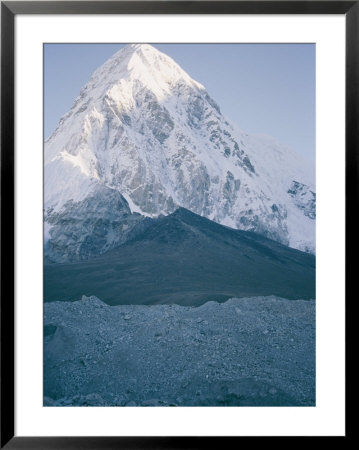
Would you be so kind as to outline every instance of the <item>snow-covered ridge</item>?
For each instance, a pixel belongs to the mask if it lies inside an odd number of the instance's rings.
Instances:
[[[55,131],[45,144],[45,220],[50,220],[51,214],[65,212],[68,202],[82,202],[93,195],[98,186],[117,191],[125,197],[133,212],[152,217],[173,212],[179,206],[231,227],[255,231],[293,247],[308,251],[315,252],[315,221],[313,215],[304,214],[306,210],[296,196],[289,194],[293,182],[298,182],[306,192],[315,192],[314,170],[293,151],[266,136],[251,136],[242,131],[222,115],[219,107],[201,84],[195,81],[170,58],[147,44],[133,44],[125,47],[111,57],[104,65],[97,69]],[[315,207],[315,198],[310,207]]]

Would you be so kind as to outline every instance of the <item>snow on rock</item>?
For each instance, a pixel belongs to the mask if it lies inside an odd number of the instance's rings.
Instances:
[[[69,204],[83,201],[100,186],[117,191],[125,197],[133,212],[152,217],[172,213],[179,205],[217,222],[236,228],[257,232],[292,247],[315,253],[315,171],[293,151],[269,137],[260,135],[250,136],[239,129],[222,115],[219,107],[202,85],[195,81],[170,58],[146,43],[125,46],[95,72],[45,145],[45,220],[52,223],[51,238],[56,241],[53,230],[57,229],[53,215],[65,212]],[[309,209],[297,195],[292,193],[294,183],[299,183],[308,194]]]

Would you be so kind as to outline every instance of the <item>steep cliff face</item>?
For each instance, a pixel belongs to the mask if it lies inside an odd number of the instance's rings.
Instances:
[[[170,58],[149,45],[137,44],[124,47],[95,72],[53,134],[45,144],[45,225],[49,241],[47,248],[56,248],[60,241],[64,244],[73,227],[88,237],[89,248],[81,251],[73,244],[72,255],[102,253],[127,237],[122,226],[108,225],[112,221],[120,221],[125,210],[128,229],[141,219],[134,213],[152,217],[169,214],[181,206],[224,225],[259,233],[292,247],[311,252],[315,252],[315,190],[314,171],[291,150],[264,136],[250,136],[240,130],[222,115],[219,107],[202,85],[193,80]],[[103,209],[102,217],[112,216],[102,228],[100,241],[96,240],[97,228],[82,227],[83,224],[97,220],[99,203]],[[114,205],[115,191],[122,199],[121,214]],[[66,233],[63,222],[65,216],[67,221]]]
[[[137,213],[132,213],[127,202],[118,191],[104,187],[98,185],[93,192],[84,199],[76,202],[70,199],[60,211],[49,210],[47,216],[47,224],[51,238],[46,242],[45,251],[47,258],[52,262],[63,262],[84,260],[103,253],[121,244],[146,228],[148,219]]]

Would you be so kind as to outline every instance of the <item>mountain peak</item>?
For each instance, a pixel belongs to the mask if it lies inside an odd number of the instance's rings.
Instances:
[[[127,68],[132,71],[134,76],[142,81],[146,82],[146,78],[153,78],[159,83],[164,83],[171,87],[175,86],[179,82],[183,82],[199,89],[205,89],[202,85],[190,77],[173,59],[161,52],[151,45],[147,44],[132,44],[130,48],[132,52]]]
[[[135,52],[145,52],[149,53],[160,54],[161,52],[159,51],[153,46],[149,44],[145,43],[138,43],[134,44],[129,44],[124,48],[129,49],[130,49]]]
[[[58,212],[70,207],[68,202],[82,202],[91,196],[96,186],[100,185],[118,191],[129,202],[131,211],[152,217],[170,214],[180,206],[225,226],[258,232],[287,245],[313,251],[315,235],[315,190],[312,176],[297,158],[284,147],[272,140],[248,135],[237,128],[224,117],[216,103],[201,85],[192,79],[174,60],[150,44],[129,44],[118,51],[95,72],[57,128],[45,145],[45,210]],[[175,215],[176,220],[187,221],[189,212],[179,209]],[[113,230],[109,228],[107,240],[115,239]]]
[[[157,58],[161,57],[162,53],[153,46],[149,44],[143,43],[139,43],[135,44],[128,44],[119,50],[108,59],[104,64],[107,64],[111,62],[115,62],[118,64],[124,64],[122,63],[128,64],[128,62],[134,55],[139,56],[142,58]]]
[[[153,45],[142,43],[144,44],[129,44],[119,50],[94,72],[88,83],[84,87],[80,93],[80,97],[75,102],[76,105],[81,99],[90,97],[93,100],[101,100],[114,86],[116,91],[121,91],[121,99],[125,94],[126,100],[132,96],[134,90],[138,90],[144,88],[150,91],[156,95],[157,100],[161,101],[172,94],[173,89],[177,86],[186,86],[191,89],[205,91],[204,86],[191,78],[174,60],[157,49]]]

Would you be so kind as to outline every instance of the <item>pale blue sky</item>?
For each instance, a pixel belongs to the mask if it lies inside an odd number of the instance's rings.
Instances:
[[[247,133],[265,133],[290,146],[307,159],[315,161],[315,44],[153,44],[156,48],[170,56],[193,78],[205,86],[209,93],[219,105],[223,113]],[[60,119],[71,107],[73,102],[94,71],[125,44],[44,44],[44,133],[46,138],[54,131]]]

